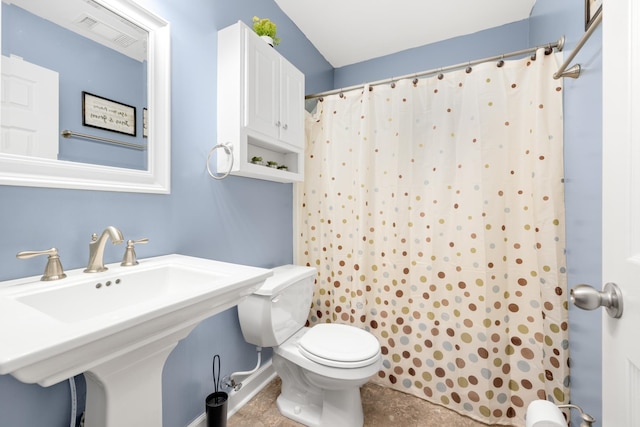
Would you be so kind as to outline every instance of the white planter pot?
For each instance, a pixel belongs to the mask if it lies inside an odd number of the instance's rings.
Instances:
[[[274,42],[272,37],[268,36],[260,36],[261,40],[262,39],[271,46],[273,47],[274,46]]]

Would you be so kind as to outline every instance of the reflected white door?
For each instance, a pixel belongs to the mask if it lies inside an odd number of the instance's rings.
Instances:
[[[605,3],[603,20],[603,282],[616,282],[622,290],[624,309],[621,319],[612,319],[603,309],[603,391],[603,415],[602,426],[607,427],[640,427],[640,421],[640,3],[636,0],[616,0]]]
[[[19,57],[14,56],[8,57],[2,56],[1,109],[2,123],[0,145],[0,152],[4,153],[42,157],[57,160],[59,140],[58,98],[59,94],[58,73],[23,60]]]

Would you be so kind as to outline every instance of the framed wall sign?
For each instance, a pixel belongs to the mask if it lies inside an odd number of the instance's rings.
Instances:
[[[83,125],[107,130],[133,136],[136,136],[136,108],[128,105],[117,102],[98,96],[86,92],[82,92],[83,98],[82,106],[83,112]]]
[[[602,9],[602,0],[585,0],[585,32],[590,27],[597,15],[601,13]]]

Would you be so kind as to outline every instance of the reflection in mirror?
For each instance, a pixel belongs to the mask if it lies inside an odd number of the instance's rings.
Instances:
[[[0,152],[0,184],[147,192],[169,192],[169,23],[144,10],[131,0],[66,0],[62,2],[47,2],[28,0],[2,0],[2,65],[2,102]]]
[[[60,131],[69,130],[132,144],[146,145],[142,127],[142,112],[146,105],[147,32],[93,1],[69,0],[62,2],[41,2],[30,0],[12,0],[12,4],[3,5],[3,74],[7,92],[16,98],[6,100],[2,124],[4,138],[0,150],[5,153],[37,156],[70,161],[140,169],[146,169],[146,152],[123,145],[112,144],[85,138],[64,138]],[[85,105],[82,92],[90,92],[113,102]],[[83,123],[96,123],[95,129],[83,129]],[[27,88],[30,94],[27,98],[21,96]],[[129,106],[126,110],[117,107],[120,103]]]

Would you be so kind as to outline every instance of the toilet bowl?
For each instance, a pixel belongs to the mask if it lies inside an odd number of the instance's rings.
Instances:
[[[304,327],[311,302],[316,269],[289,265],[274,269],[274,276],[238,306],[239,318],[245,340],[256,345],[273,347],[273,367],[282,380],[282,389],[276,403],[282,414],[305,425],[315,427],[357,427],[363,425],[363,414],[359,388],[381,369],[380,345],[372,334],[355,326],[336,324],[321,324],[311,327]]]

